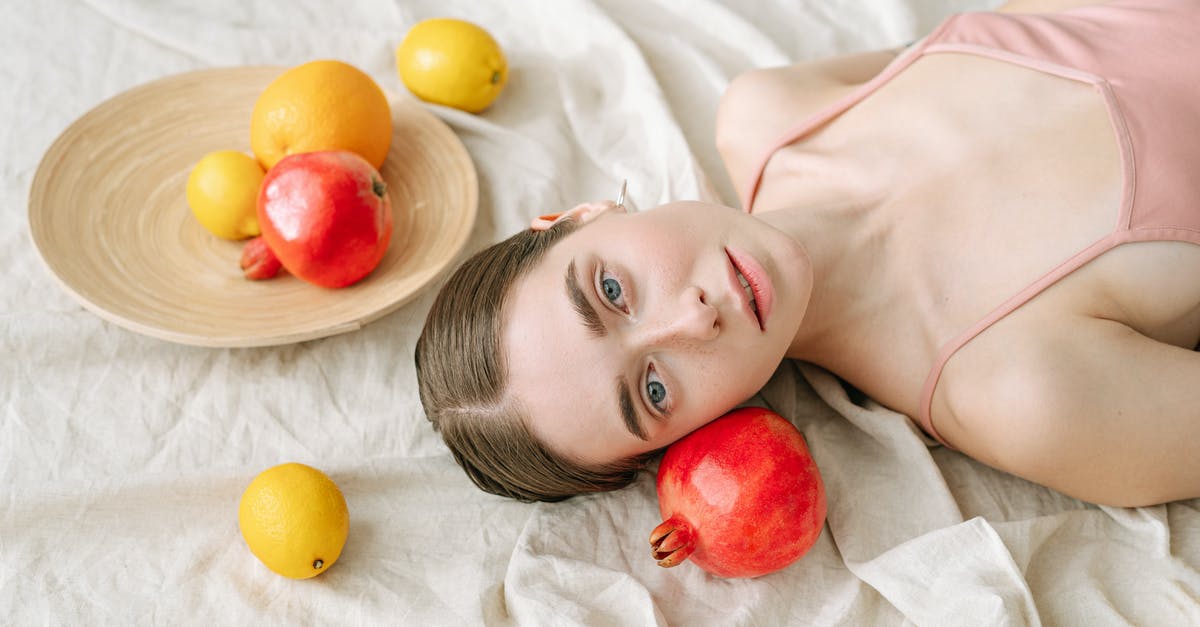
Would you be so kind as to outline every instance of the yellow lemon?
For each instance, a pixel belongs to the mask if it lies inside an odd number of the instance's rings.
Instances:
[[[232,150],[223,150],[207,154],[194,166],[189,175],[186,187],[186,197],[193,214],[206,229],[218,237],[231,240],[238,240],[260,235],[256,209],[257,197],[265,172],[255,159],[244,153]]]
[[[272,81],[257,98],[251,116],[251,148],[259,160],[267,170],[284,157],[296,153],[332,150],[345,150],[357,153],[378,169],[382,167],[390,147],[393,129],[390,106],[383,91],[371,77],[352,65],[337,60],[317,60],[291,68]]]
[[[319,470],[300,463],[286,463],[265,470],[254,479],[241,497],[238,516],[241,533],[252,553],[272,571],[289,578],[304,579],[319,575],[335,563],[343,549],[349,531],[349,514],[343,494],[334,482]]]
[[[422,21],[412,27],[396,50],[397,69],[402,81],[412,93],[423,100],[475,113],[482,111],[494,102],[506,84],[508,72],[507,61],[500,47],[490,34],[481,27],[466,21],[449,18],[435,18]]]

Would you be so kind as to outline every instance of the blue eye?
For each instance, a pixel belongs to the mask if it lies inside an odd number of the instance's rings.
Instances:
[[[618,310],[623,312],[627,312],[627,305],[624,298],[624,291],[620,281],[609,272],[605,270],[600,273],[599,289],[602,296],[606,300]]]
[[[602,286],[605,296],[610,302],[614,302],[620,298],[622,290],[619,282],[612,278],[606,278],[602,280]]]
[[[647,374],[646,387],[646,393],[648,398],[654,407],[659,410],[665,412],[667,407],[664,402],[667,396],[667,390],[663,382],[659,379],[655,370],[652,367]]]

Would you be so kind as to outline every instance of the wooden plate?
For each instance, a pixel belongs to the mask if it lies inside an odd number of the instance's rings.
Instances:
[[[478,195],[477,176],[468,152],[450,128],[410,97],[390,97],[395,133],[381,174],[387,183],[394,214],[394,237],[380,265],[360,284],[336,290],[317,287],[285,274],[268,281],[246,281],[238,265],[243,244],[219,239],[203,229],[193,217],[185,199],[186,180],[192,166],[206,153],[221,149],[249,150],[249,124],[253,105],[262,89],[286,68],[278,67],[242,67],[205,70],[168,77],[129,90],[97,106],[67,128],[44,154],[32,183],[28,221],[35,245],[54,277],[89,310],[127,329],[174,342],[206,346],[258,346],[290,343],[351,331],[402,306],[445,270],[465,245],[476,218]]]

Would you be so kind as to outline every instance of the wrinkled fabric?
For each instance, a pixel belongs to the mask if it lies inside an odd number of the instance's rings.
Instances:
[[[428,105],[464,142],[480,175],[480,213],[465,254],[525,227],[533,216],[612,196],[626,177],[633,202],[644,209],[669,200],[706,197],[737,203],[712,142],[715,106],[728,81],[746,69],[912,42],[953,11],[988,8],[989,0],[879,0],[874,2],[663,0],[533,0],[487,3],[446,0],[263,3],[106,0],[0,4],[0,179],[0,607],[11,624],[286,624],[827,625],[831,624],[1006,625],[1200,624],[1200,501],[1129,510],[1090,506],[980,465],[923,437],[909,420],[846,391],[832,375],[811,366],[786,363],[754,402],[772,407],[802,428],[827,483],[829,522],[809,555],[786,570],[754,580],[718,580],[689,564],[661,570],[650,557],[647,536],[659,520],[652,468],[630,489],[553,504],[520,504],[484,494],[471,485],[425,420],[416,392],[412,352],[435,286],[399,310],[352,333],[278,348],[214,349],[176,345],[129,332],[88,312],[57,284],[40,260],[28,232],[27,197],[40,158],[58,134],[89,109],[127,89],[171,74],[213,67],[343,59],[371,74],[386,90],[403,94],[392,53],[409,26],[426,17],[461,16],[487,27],[509,55],[510,83],[496,104],[480,116]],[[256,473],[289,460],[324,469],[344,490],[351,513],[350,538],[338,563],[318,578],[295,582],[270,573],[247,551],[237,527],[237,499]]]

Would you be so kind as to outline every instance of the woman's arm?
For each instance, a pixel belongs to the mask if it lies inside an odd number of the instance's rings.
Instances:
[[[966,454],[992,466],[1093,503],[1122,506],[1140,506],[1200,497],[1200,387],[1200,353],[1151,339],[1118,322],[1107,319],[1063,317],[1057,325],[1045,324],[1040,330],[1006,342],[1004,354],[987,363],[986,377],[947,379],[944,394],[947,413],[937,424],[940,434]]]

